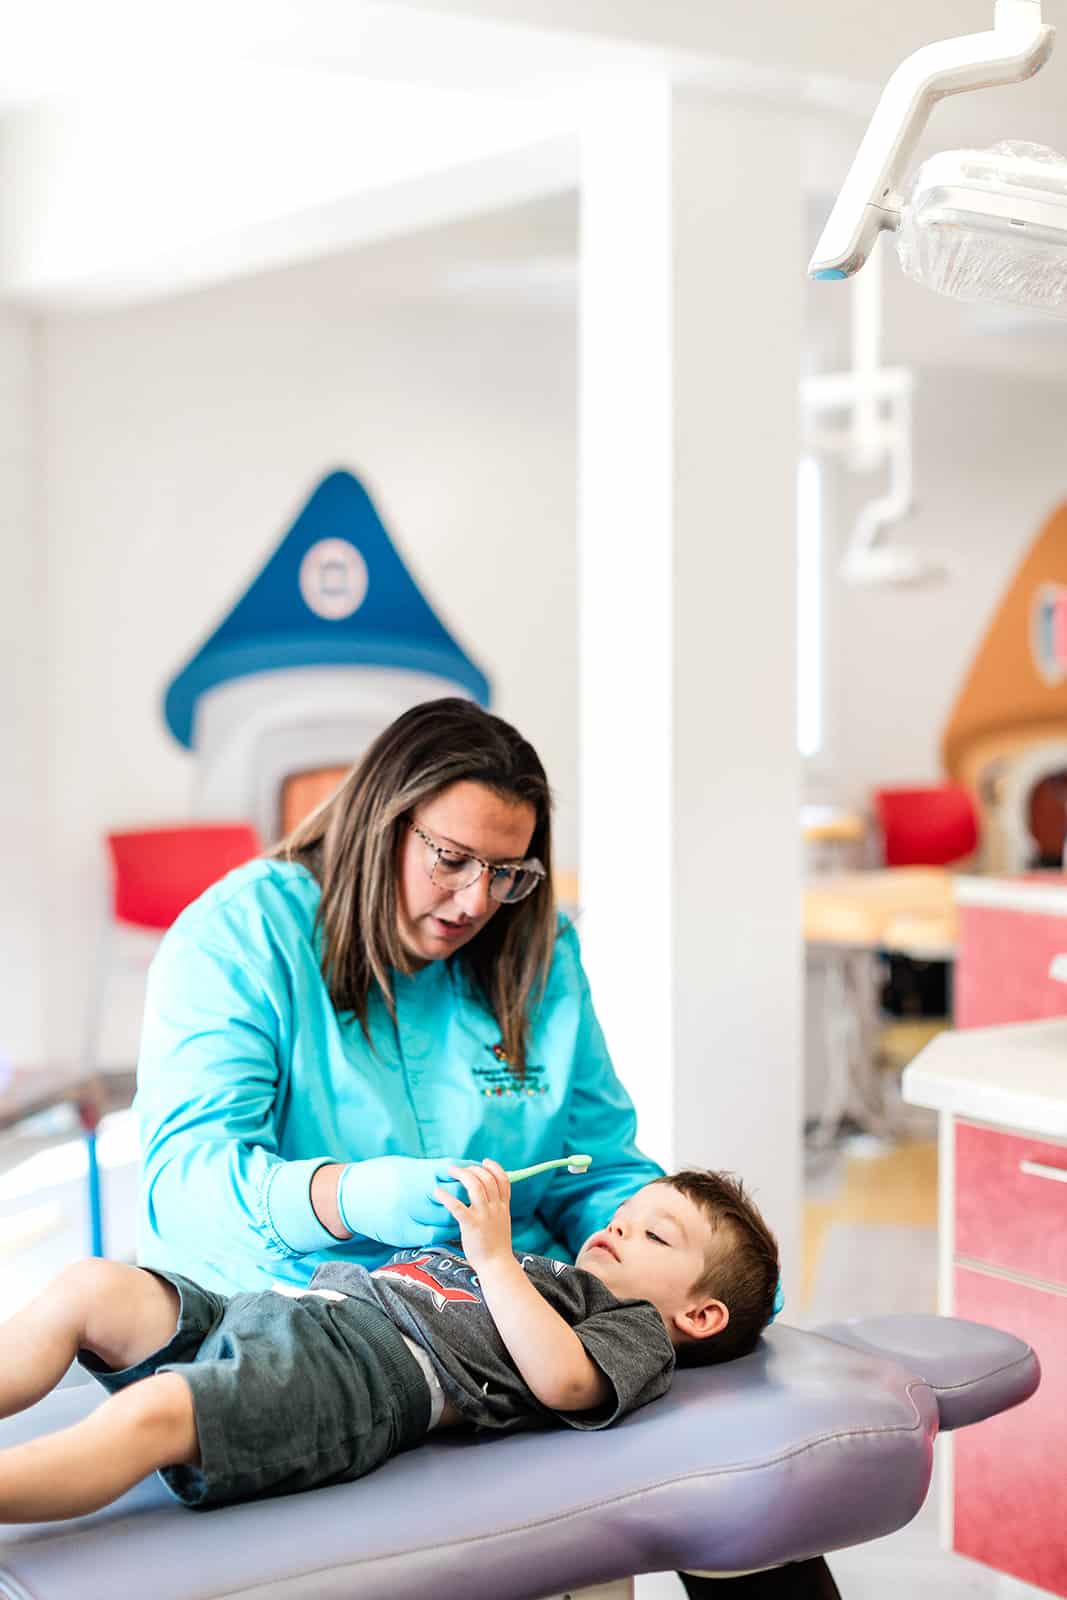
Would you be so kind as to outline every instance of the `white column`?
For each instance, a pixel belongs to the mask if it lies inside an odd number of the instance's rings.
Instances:
[[[591,114],[583,148],[580,313],[580,417],[581,929],[593,993],[618,1069],[637,1102],[642,1142],[666,1165],[692,1163],[733,1169],[753,1186],[793,1265],[799,1235],[801,1090],[800,773],[795,734],[795,537],[796,409],[804,261],[798,128],[771,105],[709,99],[656,80],[606,89]]]
[[[43,932],[49,887],[45,881],[44,818],[46,814],[45,780],[49,700],[44,550],[37,508],[36,341],[31,318],[10,310],[0,313],[0,975],[0,1062],[9,1055],[21,1066],[39,1062],[43,1048],[42,985]]]

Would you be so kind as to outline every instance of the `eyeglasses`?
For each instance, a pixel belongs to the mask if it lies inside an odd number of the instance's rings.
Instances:
[[[413,821],[409,821],[409,826],[426,847],[424,865],[430,880],[442,888],[456,893],[473,885],[487,871],[489,896],[498,902],[513,904],[526,898],[547,875],[543,866],[536,858],[512,864],[491,863],[469,854],[457,852],[438,844]]]

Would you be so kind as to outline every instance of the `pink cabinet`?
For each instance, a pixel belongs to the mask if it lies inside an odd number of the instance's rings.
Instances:
[[[1010,1331],[1031,1344],[1042,1363],[1042,1383],[1035,1396],[1021,1406],[959,1434],[954,1441],[954,1549],[1059,1596],[1067,1596],[1067,1186],[1067,1145],[957,1120],[955,1127],[955,1173],[953,1314]]]
[[[955,1315],[1006,1329],[1031,1343],[1042,1363],[1042,1384],[1029,1402],[954,1436],[954,1549],[994,1568],[1064,1597],[1067,1591],[1067,1286],[1055,1291],[957,1266],[954,1273]]]
[[[1051,873],[1015,878],[961,878],[955,883],[959,925],[954,997],[957,1030],[936,1038],[904,1072],[904,1098],[941,1112],[942,1310],[1011,1331],[1032,1345],[1042,1364],[1042,1382],[1036,1394],[1021,1406],[954,1436],[946,1448],[952,1463],[952,1546],[964,1554],[1067,1600],[1067,983],[1050,975],[1053,959],[1067,954],[1067,874]]]
[[[1050,966],[1055,956],[1067,951],[1067,879],[1061,873],[1016,879],[961,878],[955,887],[958,906],[958,937],[954,992],[954,1017],[958,1027],[976,1027],[1067,1015],[1067,985],[1050,977]]]
[[[956,1130],[955,1257],[972,1258],[1023,1276],[1067,1286],[1067,1147],[1034,1138],[961,1122]]]

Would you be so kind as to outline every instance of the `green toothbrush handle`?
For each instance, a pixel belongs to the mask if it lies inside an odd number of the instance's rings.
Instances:
[[[591,1165],[591,1158],[587,1156],[572,1155],[545,1161],[535,1165],[511,1171],[506,1174],[512,1184],[525,1179],[559,1167],[567,1167],[581,1162],[584,1171]]]

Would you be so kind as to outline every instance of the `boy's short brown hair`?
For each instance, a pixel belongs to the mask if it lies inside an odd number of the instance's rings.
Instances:
[[[694,1291],[720,1299],[730,1312],[727,1328],[712,1337],[681,1346],[678,1355],[683,1364],[706,1364],[725,1361],[749,1353],[772,1317],[780,1270],[778,1243],[740,1181],[730,1173],[687,1169],[658,1180],[681,1192],[704,1213],[712,1227],[713,1240],[706,1257],[705,1271],[694,1286]]]

